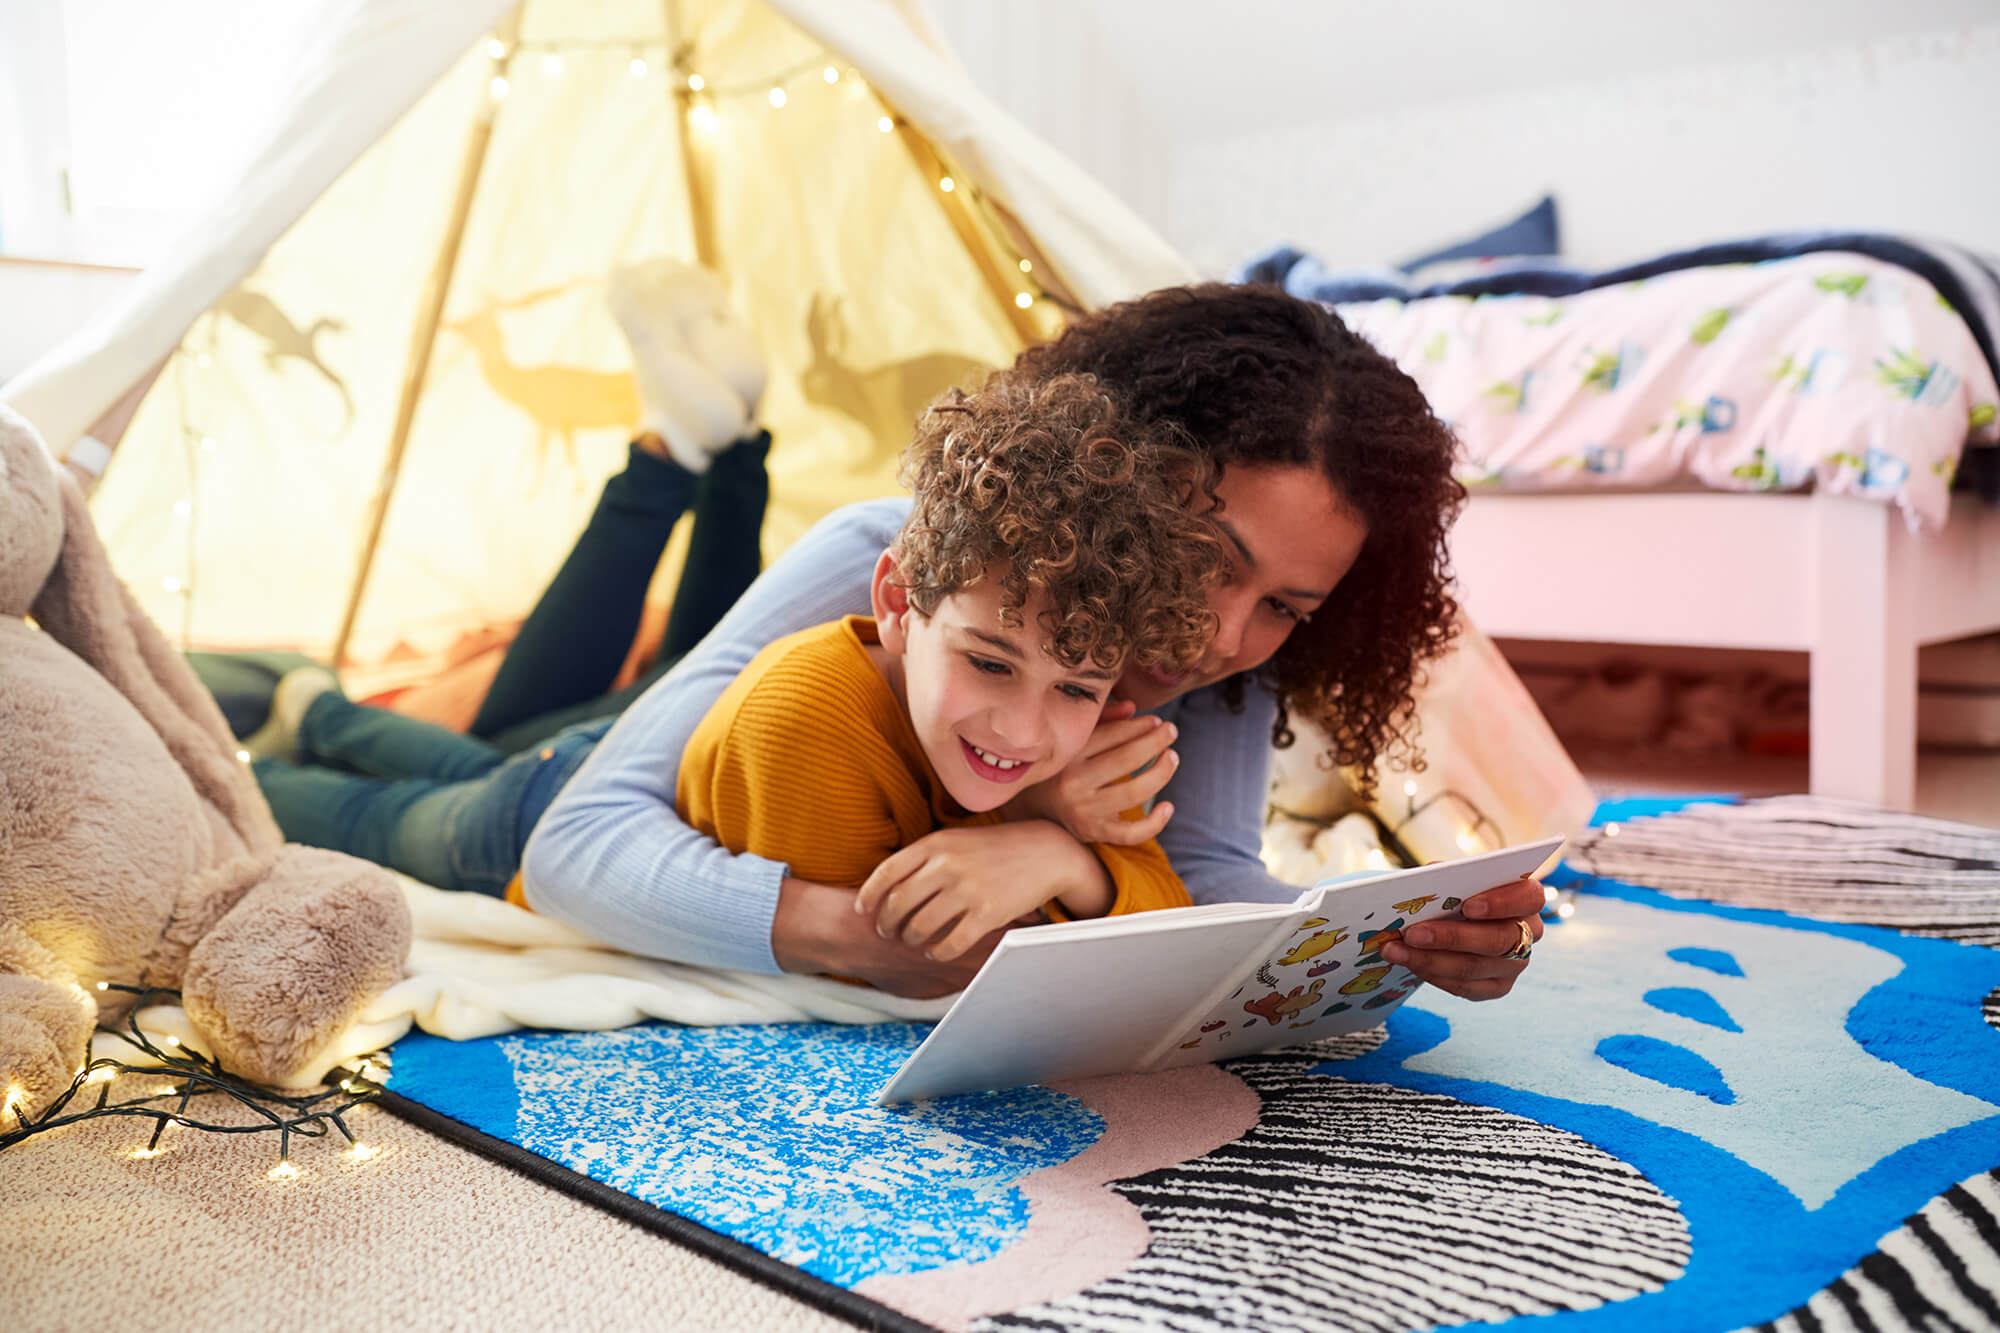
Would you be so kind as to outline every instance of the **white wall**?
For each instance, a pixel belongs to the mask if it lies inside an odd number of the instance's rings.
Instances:
[[[1165,155],[1170,139],[1153,116],[1141,75],[1128,74],[1120,59],[1114,35],[1108,35],[1070,0],[932,0],[936,24],[975,84],[1038,136],[1081,165],[1145,220],[1162,229],[1167,219],[1166,194],[1171,175]]]
[[[1724,61],[1636,77],[1588,77],[1545,88],[1365,116],[1338,123],[1250,132],[1192,145],[1173,158],[1167,233],[1203,269],[1220,273],[1269,244],[1287,241],[1337,264],[1389,262],[1488,228],[1551,190],[1559,199],[1567,251],[1581,263],[1613,263],[1710,239],[1814,226],[1908,231],[2000,252],[2000,78],[2000,22],[1747,61]]]
[[[1288,240],[1333,262],[1382,263],[1478,232],[1554,190],[1577,260],[1609,263],[1717,237],[1816,225],[1918,231],[2000,251],[2000,2],[1985,0],[1679,0],[1673,5],[1602,4],[1602,0],[1509,0],[1503,5],[1467,5],[1461,0],[1270,0],[1253,6],[1186,0],[930,0],[943,30],[981,88],[1112,189],[1209,273],[1225,272],[1259,249]]]
[[[124,293],[137,276],[137,270],[57,263],[25,262],[0,258],[0,327],[0,385],[87,322],[93,315]]]

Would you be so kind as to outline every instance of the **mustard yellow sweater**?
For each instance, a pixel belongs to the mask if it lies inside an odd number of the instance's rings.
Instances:
[[[952,800],[925,755],[901,704],[867,651],[880,640],[872,618],[850,617],[776,640],[756,656],[713,706],[690,740],[679,767],[676,807],[684,820],[731,850],[786,862],[794,876],[825,884],[859,887],[878,864],[899,849],[940,828],[993,825],[1004,821],[998,812],[968,814]],[[1092,845],[1116,886],[1112,914],[1188,905],[1190,898],[1156,842],[1134,846]]]

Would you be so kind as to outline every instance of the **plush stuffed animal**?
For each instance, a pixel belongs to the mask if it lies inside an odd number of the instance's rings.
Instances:
[[[332,852],[285,844],[215,704],[113,573],[81,493],[22,418],[0,406],[0,1124],[34,1114],[69,1085],[84,1062],[94,1025],[120,1016],[119,991],[98,992],[97,981],[178,988],[196,1033],[227,1070],[264,1083],[292,1082],[330,1038],[353,1022],[365,1004],[401,976],[411,937],[409,914],[393,878],[376,866]]]

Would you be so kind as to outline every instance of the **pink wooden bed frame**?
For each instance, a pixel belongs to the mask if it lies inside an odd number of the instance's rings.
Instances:
[[[1913,807],[1917,654],[1918,647],[2000,629],[2000,511],[1961,494],[1941,531],[1920,537],[1909,532],[1901,512],[1886,503],[1825,494],[1656,493],[1476,494],[1451,539],[1462,599],[1483,633],[1504,638],[1794,651],[1810,654],[1810,791],[1902,811]]]

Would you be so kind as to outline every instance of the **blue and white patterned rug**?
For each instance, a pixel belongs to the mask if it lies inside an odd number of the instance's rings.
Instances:
[[[1552,930],[1511,998],[1479,1006],[1422,991],[1378,1032],[1197,1069],[878,1109],[872,1095],[924,1034],[918,1026],[685,1029],[656,1024],[604,1033],[519,1033],[459,1044],[419,1035],[397,1045],[392,1086],[406,1114],[860,1322],[882,1327],[1094,1329],[1420,1329],[1506,1321],[1539,1329],[2000,1328],[2000,950],[2000,834],[1795,801],[1703,806],[1587,836],[1571,861],[1581,889],[1574,917]],[[1849,918],[1817,921],[1769,909],[1776,904]]]

